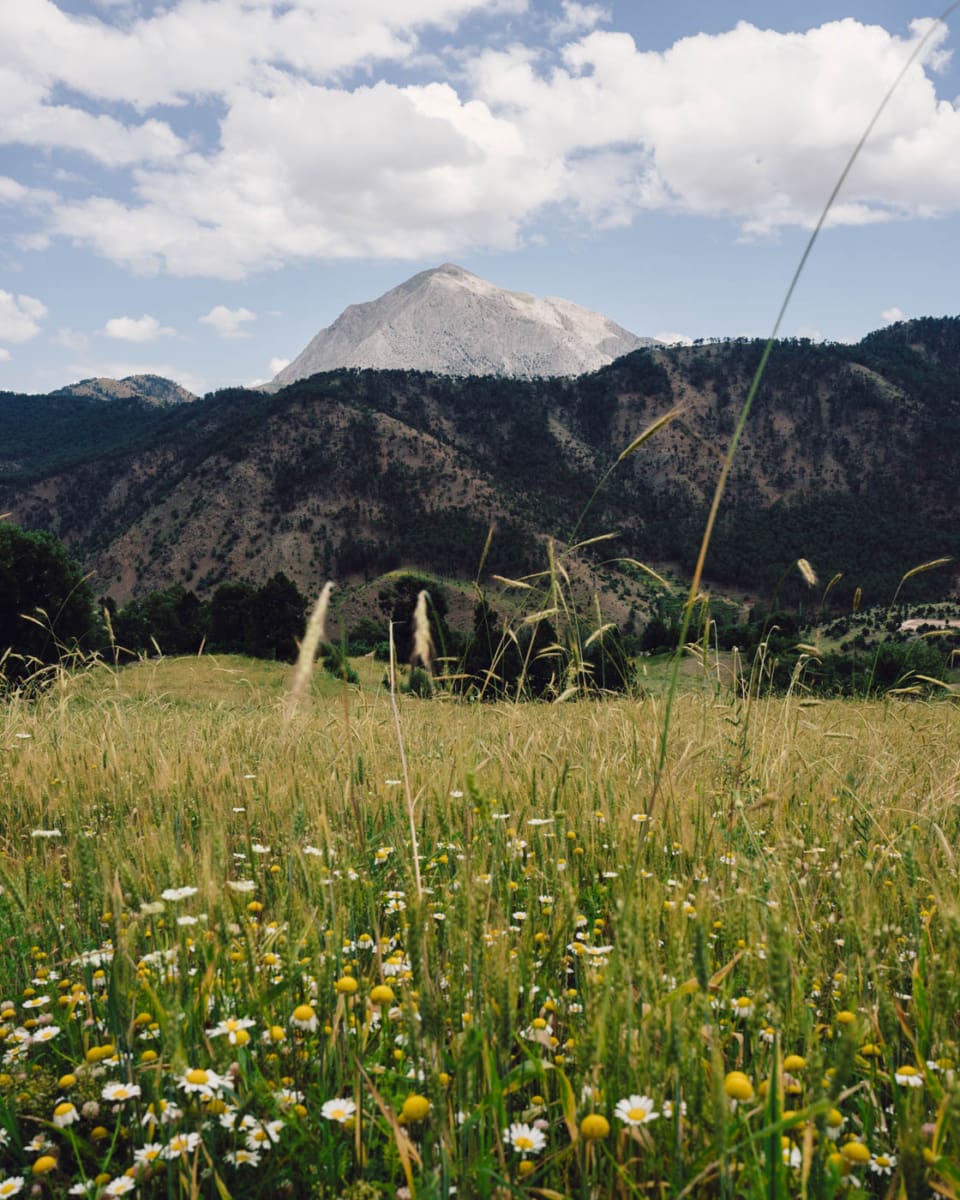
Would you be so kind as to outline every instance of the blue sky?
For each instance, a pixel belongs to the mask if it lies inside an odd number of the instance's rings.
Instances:
[[[925,35],[929,39],[876,128],[810,261],[782,328],[782,334],[852,341],[896,318],[956,313],[960,226],[960,72],[953,56],[960,14],[937,26],[934,11],[898,1],[793,4],[567,0],[22,0],[0,6],[0,389],[40,392],[92,375],[162,373],[197,391],[268,379],[348,304],[374,298],[419,270],[452,260],[503,287],[563,297],[603,312],[637,334],[668,337],[766,336],[807,238],[840,169],[891,82]]]

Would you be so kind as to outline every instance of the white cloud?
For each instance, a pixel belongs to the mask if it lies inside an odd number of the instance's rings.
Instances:
[[[530,46],[458,52],[456,82],[441,81],[441,60],[434,60],[435,82],[356,84],[357,73],[383,63],[423,66],[419,37],[426,29],[453,30],[465,17],[523,10],[526,0],[356,0],[345,6],[322,0],[174,0],[145,17],[80,18],[47,0],[0,5],[0,130],[49,150],[80,150],[121,174],[120,187],[71,183],[70,198],[53,199],[0,176],[0,202],[33,206],[46,217],[45,233],[70,239],[135,272],[234,279],[291,262],[352,257],[439,259],[479,248],[506,250],[538,237],[537,220],[559,210],[584,229],[627,225],[646,209],[734,220],[746,238],[791,226],[810,227],[880,99],[923,33],[934,30],[923,58],[908,73],[847,182],[830,223],[857,225],[960,211],[960,110],[938,97],[932,74],[946,63],[946,26],[917,21],[906,39],[850,18],[787,35],[742,23],[727,33],[684,38],[663,52],[641,52],[629,35],[596,28],[610,16],[604,4],[560,0],[551,35],[574,39],[550,51]],[[181,106],[177,129],[149,112],[160,104]],[[201,118],[188,105],[200,98],[210,101]],[[208,124],[211,106],[222,115],[215,135]],[[115,116],[120,102],[139,117]]]
[[[10,361],[11,357],[10,352],[6,349],[4,347],[0,347],[0,362]]]
[[[272,357],[269,362],[268,367],[271,377],[275,376],[289,364],[291,360],[287,358],[279,357]]]
[[[562,15],[553,22],[551,28],[551,36],[558,40],[572,34],[579,34],[591,31],[600,24],[611,20],[611,14],[608,7],[594,3],[581,3],[576,0],[561,0]]]
[[[25,342],[36,336],[41,331],[40,321],[47,315],[47,308],[41,301],[26,295],[15,295],[0,289],[0,340],[17,344]]]
[[[248,332],[242,328],[242,324],[256,319],[256,314],[244,307],[232,310],[222,305],[216,305],[206,315],[199,318],[200,323],[210,324],[222,338],[241,338],[250,336]]]
[[[0,176],[0,203],[17,204],[23,201],[26,197],[28,193],[28,189],[12,178],[7,176]]]
[[[463,102],[449,84],[401,87],[383,82],[351,92],[280,79],[271,94],[238,93],[222,124],[220,151],[206,159],[196,155],[176,169],[140,170],[137,177],[138,204],[125,205],[104,196],[58,207],[53,221],[56,231],[138,271],[240,278],[251,270],[303,259],[367,256],[402,258],[441,257],[474,245],[513,248],[528,215],[561,194],[564,165],[532,154],[511,122],[495,117],[483,102]]]
[[[563,48],[561,67],[545,70],[525,48],[481,54],[472,68],[476,92],[496,113],[508,114],[529,145],[538,145],[565,161],[568,199],[593,218],[618,223],[646,207],[736,219],[749,234],[770,232],[780,226],[814,224],[830,189],[888,87],[927,26],[915,24],[912,40],[898,39],[881,28],[846,19],[799,34],[782,34],[741,23],[729,33],[683,38],[663,53],[639,51],[628,34],[598,31]],[[960,201],[960,114],[952,104],[940,101],[922,63],[911,67],[850,177],[832,222],[854,224],[956,210]],[[947,32],[938,25],[926,57],[935,56]]]
[[[38,232],[31,233],[23,233],[15,235],[15,242],[18,248],[27,251],[42,251],[48,249],[52,240],[49,234]]]
[[[893,306],[881,312],[881,318],[884,324],[891,324],[902,321],[907,319],[906,315],[898,306]]]
[[[151,342],[160,337],[173,335],[175,331],[172,327],[164,326],[153,316],[145,314],[139,319],[125,316],[108,319],[102,332],[107,336],[115,339],[140,343]]]
[[[326,0],[298,0],[282,5],[269,0],[179,0],[142,19],[120,25],[65,13],[51,0],[34,0],[29,4],[0,5],[0,66],[19,71],[27,82],[45,85],[54,78],[74,91],[100,100],[128,102],[143,111],[155,105],[181,103],[188,98],[223,94],[256,83],[277,69],[300,72],[314,80],[340,78],[344,73],[377,62],[402,62],[417,52],[419,31],[431,28],[451,30],[467,16],[481,11],[485,16],[524,10],[527,0],[373,0],[334,4]]]
[[[165,122],[153,119],[131,127],[107,115],[95,115],[71,106],[43,104],[27,107],[4,122],[2,141],[41,147],[80,150],[107,166],[116,167],[142,162],[160,162],[173,159],[184,153],[187,148]]]
[[[88,339],[86,335],[69,327],[65,327],[58,330],[53,340],[59,345],[71,350],[79,350],[85,348],[88,343]]]
[[[691,336],[684,333],[667,331],[654,334],[655,339],[669,345],[679,345],[688,346],[692,345],[694,340]]]

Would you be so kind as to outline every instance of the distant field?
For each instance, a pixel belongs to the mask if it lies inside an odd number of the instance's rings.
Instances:
[[[400,742],[381,663],[359,659],[359,689],[321,675],[288,727],[280,715],[289,668],[226,657],[160,660],[68,679],[31,706],[15,701],[0,710],[0,939],[0,1195],[312,1197],[570,1197],[903,1197],[960,1195],[960,893],[960,716],[950,701],[822,702],[733,696],[724,679],[691,680],[675,701],[664,771],[656,783],[665,709],[662,661],[648,660],[645,699],[511,706],[399,699]]]

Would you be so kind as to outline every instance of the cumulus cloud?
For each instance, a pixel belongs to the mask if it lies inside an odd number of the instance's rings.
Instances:
[[[41,329],[40,323],[47,313],[47,307],[38,299],[25,295],[15,295],[0,289],[0,341],[18,344],[28,341],[37,335]]]
[[[884,324],[891,324],[902,321],[907,319],[906,315],[898,306],[893,306],[881,312],[881,318]]]
[[[222,305],[216,305],[207,314],[199,318],[200,323],[210,324],[222,338],[241,338],[250,336],[248,332],[242,328],[243,324],[256,319],[256,314],[246,308],[231,309]]]
[[[291,360],[287,358],[279,357],[272,357],[269,362],[268,367],[271,377],[275,376],[289,364]]]
[[[674,345],[691,346],[694,340],[691,336],[684,333],[668,331],[654,334],[655,339],[668,345]]]
[[[235,88],[255,85],[276,70],[295,71],[315,80],[328,80],[377,62],[401,62],[416,53],[420,31],[432,28],[451,31],[465,18],[480,11],[486,16],[523,11],[527,0],[363,0],[334,5],[327,0],[298,0],[282,5],[269,0],[179,0],[135,21],[117,24],[63,12],[52,0],[34,0],[29,4],[0,5],[0,67],[19,72],[28,86],[46,85],[54,77],[75,92],[104,101],[129,103],[142,110],[162,104],[179,104],[192,97],[227,94]]]
[[[629,34],[597,31],[563,48],[561,66],[544,71],[536,58],[520,48],[482,54],[474,65],[474,89],[494,111],[508,113],[530,143],[548,147],[568,164],[567,198],[596,216],[614,221],[646,207],[737,219],[747,233],[764,233],[789,224],[809,227],[816,221],[826,196],[892,80],[930,24],[915,21],[910,40],[895,37],[883,29],[848,19],[825,24],[802,34],[783,34],[742,23],[728,33],[684,38],[662,53],[639,51]],[[904,214],[927,215],[957,209],[960,192],[960,112],[951,104],[940,100],[921,60],[909,70],[854,170],[832,223],[863,224]],[[947,28],[934,26],[926,60],[940,52]]]
[[[403,87],[383,82],[349,91],[280,79],[269,94],[239,93],[221,126],[221,149],[209,157],[194,156],[180,168],[143,170],[138,173],[137,205],[102,197],[59,206],[53,218],[56,231],[138,271],[241,278],[251,270],[303,259],[357,257],[432,258],[478,245],[512,248],[527,215],[560,194],[564,165],[532,154],[511,122],[494,116],[483,102],[463,102],[449,83]]]
[[[11,360],[11,356],[10,352],[6,349],[0,345],[0,362],[6,362]]]
[[[144,314],[141,318],[119,317],[109,319],[105,324],[103,332],[106,336],[120,340],[141,343],[151,342],[160,337],[173,335],[175,331],[172,327],[164,326],[152,315]]]
[[[524,9],[526,0],[364,0],[336,7],[323,0],[174,0],[149,16],[99,20],[65,13],[51,0],[0,6],[0,124],[4,137],[86,154],[123,175],[122,189],[74,185],[70,199],[44,200],[45,233],[69,239],[137,272],[234,278],[301,260],[355,257],[437,259],[480,248],[507,250],[536,237],[543,214],[560,212],[579,228],[624,226],[652,209],[732,220],[746,238],[814,224],[827,194],[889,85],[925,33],[932,38],[885,111],[831,215],[832,224],[858,225],[960,210],[960,109],[937,95],[935,76],[948,57],[946,26],[918,20],[905,37],[853,19],[830,22],[802,33],[779,33],[742,22],[726,33],[683,38],[662,52],[641,51],[630,35],[597,27],[611,16],[604,4],[562,0],[551,30],[553,45],[462,50],[455,77],[442,78],[440,61],[418,57],[424,30],[452,30],[467,17]],[[361,73],[378,64],[433,63],[434,82],[370,82]],[[189,107],[198,98],[210,99],[222,116],[215,131]],[[25,203],[17,182],[0,179],[0,202]],[[177,127],[152,112],[159,105],[181,106]]]

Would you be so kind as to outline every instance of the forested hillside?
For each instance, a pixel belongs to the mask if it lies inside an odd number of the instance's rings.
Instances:
[[[127,400],[108,402],[62,397],[0,397],[0,502],[23,526],[53,530],[119,600],[178,583],[207,596],[220,582],[245,578],[258,585],[281,570],[308,592],[325,576],[359,580],[405,564],[470,579],[480,564],[490,524],[497,526],[485,569],[511,575],[543,565],[545,539],[618,535],[593,549],[595,559],[633,558],[690,569],[729,437],[763,348],[761,342],[744,340],[637,351],[594,374],[571,380],[458,379],[412,372],[339,371],[306,379],[272,395],[238,388],[161,410]],[[842,606],[860,586],[866,604],[887,599],[903,572],[925,559],[960,553],[952,447],[960,424],[960,317],[906,322],[870,335],[856,346],[784,341],[774,349],[734,470],[708,564],[709,578],[726,585],[786,599],[800,584],[789,568],[799,555],[810,559],[824,579],[844,573],[831,598]],[[614,469],[581,523],[584,506],[617,456],[646,426],[677,404],[681,415]],[[914,597],[940,595],[952,585],[949,573],[911,579]]]

